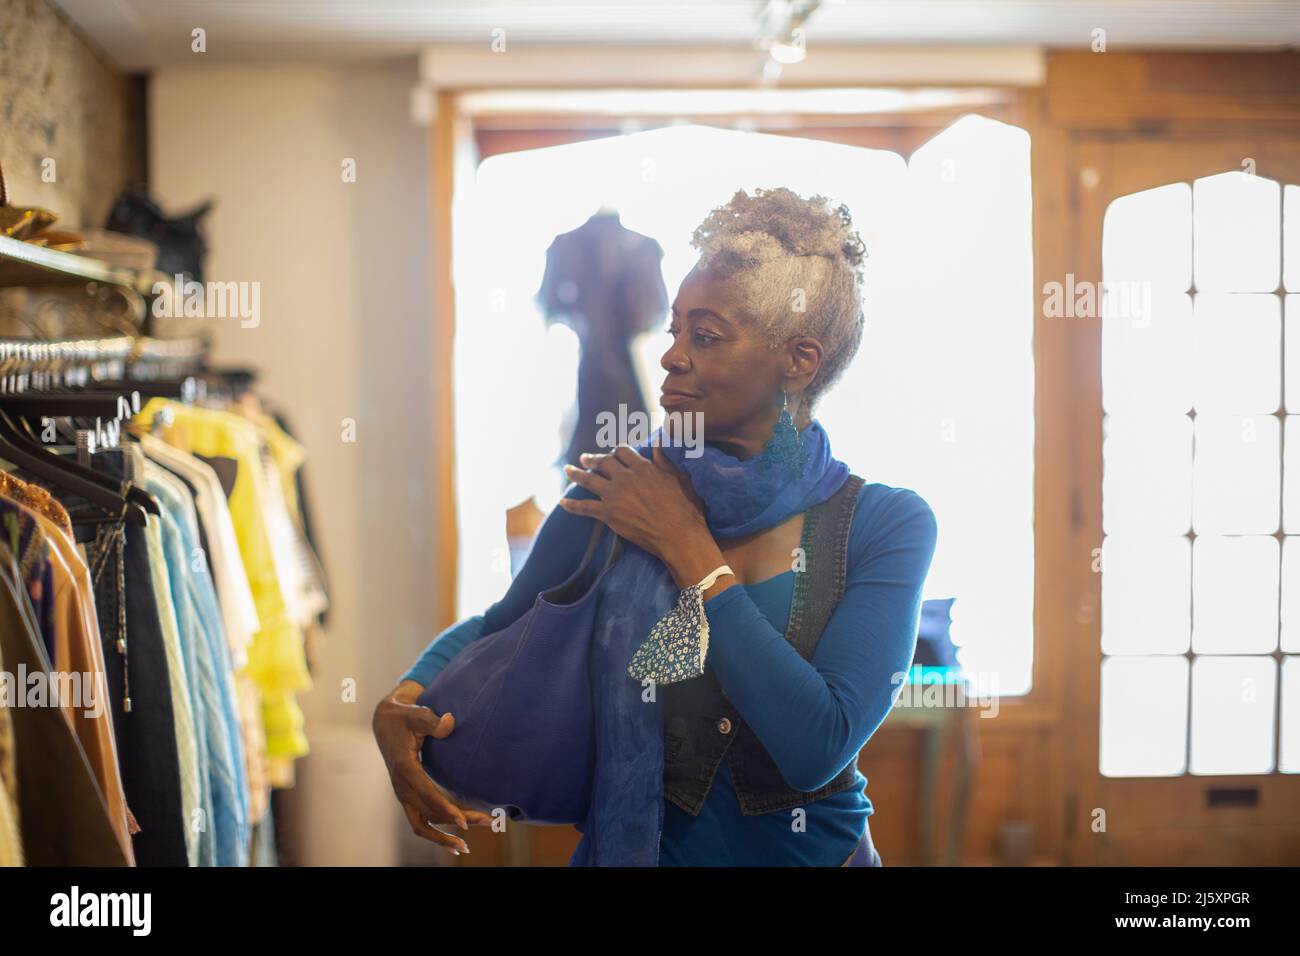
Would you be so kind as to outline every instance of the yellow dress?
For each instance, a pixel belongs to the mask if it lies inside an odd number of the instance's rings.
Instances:
[[[280,581],[267,522],[271,504],[261,457],[261,442],[257,426],[242,416],[227,411],[189,406],[155,396],[132,421],[147,431],[163,408],[171,409],[172,424],[162,426],[156,434],[173,447],[209,458],[220,457],[235,459],[238,467],[228,503],[242,562],[248,577],[260,625],[249,648],[247,670],[261,694],[267,756],[273,759],[291,759],[307,755],[309,748],[303,729],[303,715],[294,696],[311,688],[301,627],[290,617]]]

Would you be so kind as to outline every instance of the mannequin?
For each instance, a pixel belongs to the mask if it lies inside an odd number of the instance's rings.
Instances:
[[[653,239],[630,230],[621,224],[617,210],[606,198],[582,226],[556,237],[547,251],[547,266],[536,300],[548,323],[562,322],[574,330],[582,347],[578,375],[576,427],[558,464],[578,464],[579,453],[610,450],[597,446],[598,414],[605,411],[619,416],[621,404],[628,415],[647,412],[631,352],[632,339],[664,322],[668,308],[667,290],[661,274],[662,247]]]

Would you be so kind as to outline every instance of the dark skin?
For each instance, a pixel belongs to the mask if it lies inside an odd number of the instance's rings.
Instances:
[[[684,279],[673,305],[670,333],[675,341],[660,361],[667,374],[663,388],[691,393],[695,397],[672,407],[674,411],[702,414],[704,440],[741,461],[759,453],[769,440],[781,412],[780,392],[784,387],[797,429],[811,423],[801,396],[821,366],[823,346],[811,336],[793,337],[776,350],[769,349],[765,335],[749,312],[745,290],[732,281],[713,278],[696,268]],[[571,513],[594,516],[627,540],[660,558],[680,588],[695,584],[720,565],[728,564],[735,573],[722,575],[703,595],[706,601],[732,586],[766,579],[789,569],[791,552],[799,544],[802,527],[801,514],[776,527],[744,538],[714,540],[688,478],[655,447],[652,462],[625,445],[608,454],[587,454],[580,459],[590,472],[566,466],[568,477],[597,494],[599,501],[561,498],[559,504]]]
[[[797,336],[773,351],[749,309],[744,289],[731,280],[715,278],[695,267],[682,283],[673,304],[670,328],[673,344],[660,360],[667,373],[663,389],[691,393],[691,399],[671,407],[676,411],[702,414],[703,440],[741,461],[762,452],[781,413],[781,391],[784,387],[796,427],[802,430],[811,422],[802,395],[820,368],[824,350],[813,337]],[[661,559],[680,588],[697,583],[722,564],[730,565],[734,573],[721,575],[704,594],[705,601],[735,585],[765,580],[788,570],[802,532],[802,514],[760,533],[742,538],[715,540],[707,525],[703,506],[688,478],[656,447],[650,461],[625,444],[607,454],[585,454],[581,459],[588,471],[566,466],[568,478],[597,494],[594,500],[561,498],[559,505],[571,513],[593,516],[625,539]],[[372,726],[396,793],[414,833],[455,853],[470,852],[462,839],[437,829],[437,824],[491,825],[490,815],[457,807],[423,770],[418,754],[424,737],[446,738],[455,728],[452,714],[439,715],[414,703],[424,689],[415,681],[403,681],[376,706]]]

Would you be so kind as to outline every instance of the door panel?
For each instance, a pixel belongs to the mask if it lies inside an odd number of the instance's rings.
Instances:
[[[1070,863],[1103,865],[1296,863],[1300,856],[1300,775],[1283,773],[1111,778],[1099,773],[1099,724],[1101,701],[1101,575],[1094,573],[1085,557],[1102,543],[1102,497],[1101,320],[1067,318],[1056,321],[1081,323],[1088,331],[1071,339],[1080,347],[1076,359],[1078,456],[1089,465],[1079,489],[1079,519],[1071,536],[1071,550],[1081,558],[1069,578],[1070,602],[1091,610],[1077,640],[1069,641],[1066,737],[1069,789],[1067,837]],[[1256,174],[1286,185],[1300,183],[1300,135],[1219,135],[1208,133],[1163,137],[1090,133],[1072,133],[1064,179],[1076,224],[1056,261],[1073,273],[1075,283],[1101,281],[1102,224],[1108,206],[1115,199],[1169,184],[1242,169],[1244,160],[1254,160]],[[1045,281],[1064,278],[1044,274]]]

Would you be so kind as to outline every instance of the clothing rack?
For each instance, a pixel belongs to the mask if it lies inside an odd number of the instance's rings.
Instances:
[[[86,423],[85,427],[56,424],[55,429],[87,452],[118,445],[122,424],[139,412],[144,402],[153,397],[173,398],[191,404],[206,395],[207,381],[197,378],[208,350],[206,340],[161,340],[119,335],[96,339],[82,338],[56,340],[0,339],[0,411],[15,419],[37,420],[74,419]]]
[[[255,371],[209,366],[209,340],[110,334],[59,339],[0,338],[0,512],[22,532],[21,547],[0,541],[0,553],[17,552],[1,572],[32,607],[6,611],[10,625],[23,625],[28,657],[10,640],[2,663],[26,660],[38,670],[95,674],[109,698],[97,717],[23,711],[20,723],[64,721],[62,763],[44,779],[41,749],[24,737],[17,792],[0,776],[0,812],[17,799],[25,832],[0,832],[0,864],[20,852],[38,866],[71,859],[93,865],[250,865],[275,853],[270,792],[294,785],[294,760],[307,752],[296,695],[309,687],[307,642],[316,641],[328,603],[296,476],[303,452],[249,392]],[[249,661],[264,646],[273,645],[278,671],[265,678]],[[46,820],[59,820],[57,842],[42,836]],[[77,613],[53,613],[50,594]],[[189,822],[201,811],[208,825],[196,833]]]
[[[162,340],[124,335],[101,338],[78,338],[54,340],[0,338],[0,395],[89,387],[106,382],[133,381],[144,383],[183,378],[203,372],[209,344],[205,339]]]
[[[0,514],[8,529],[0,546],[0,667],[85,675],[106,706],[0,709],[0,755],[17,754],[12,765],[0,758],[0,865],[80,865],[241,866],[274,861],[271,790],[294,786],[294,761],[308,752],[297,695],[310,688],[309,644],[318,641],[328,603],[298,472],[306,453],[251,389],[255,371],[211,367],[207,337],[152,338],[149,302],[171,277],[43,246],[28,233],[0,236],[0,287],[28,288],[19,322],[48,302],[71,306],[68,337],[0,336]],[[48,211],[21,209],[10,220]],[[8,206],[0,170],[0,208]]]
[[[84,384],[92,378],[121,377],[110,373],[116,369],[123,369],[132,349],[132,338],[122,335],[108,338],[92,339],[41,340],[27,339],[0,339],[0,394],[14,394],[36,389]]]

